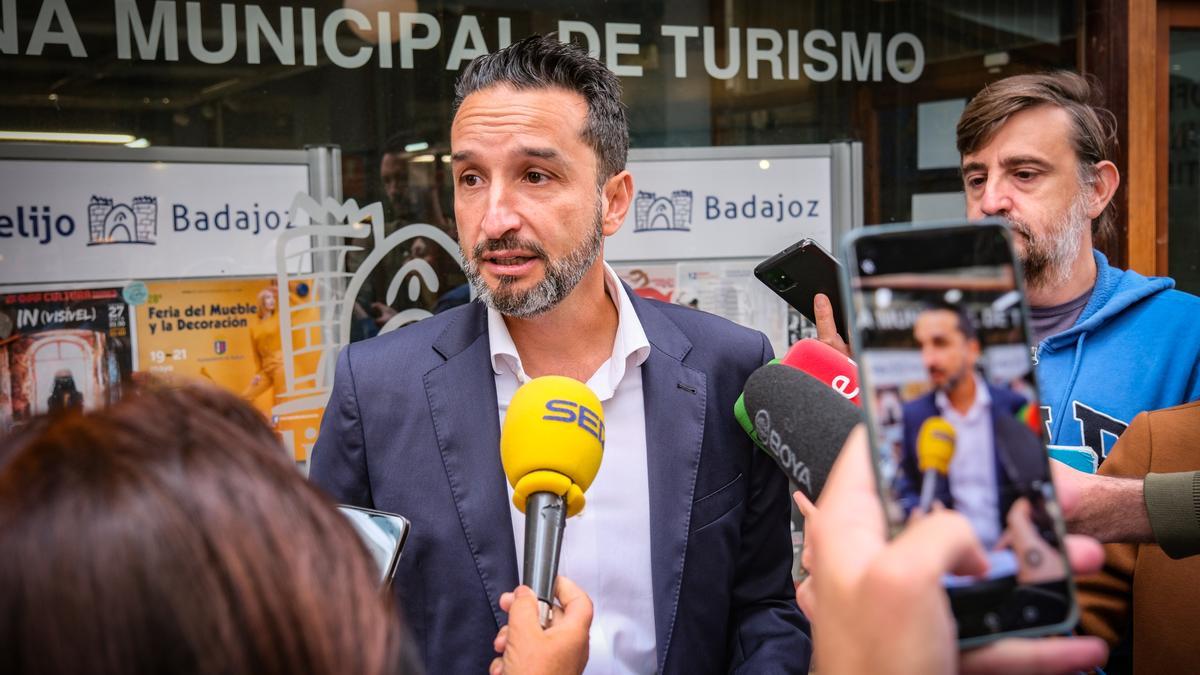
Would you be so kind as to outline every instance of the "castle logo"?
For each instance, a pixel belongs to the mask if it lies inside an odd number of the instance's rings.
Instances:
[[[133,198],[130,203],[116,203],[110,198],[93,196],[88,206],[89,245],[126,244],[148,244],[153,246],[156,242],[158,201],[156,197],[142,196]]]
[[[670,198],[645,191],[639,191],[635,201],[635,233],[654,231],[690,231],[692,211],[693,193],[688,190],[676,190],[671,193]]]

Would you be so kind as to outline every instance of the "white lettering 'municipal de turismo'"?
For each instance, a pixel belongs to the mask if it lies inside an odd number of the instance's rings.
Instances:
[[[243,57],[250,65],[273,61],[286,66],[318,66],[321,54],[331,65],[347,69],[361,68],[374,61],[381,68],[416,69],[419,59],[439,58],[441,41],[450,40],[443,68],[456,72],[473,58],[512,43],[512,18],[500,16],[486,26],[473,14],[460,15],[455,24],[432,13],[380,11],[369,13],[343,6],[320,16],[315,8],[222,3],[216,15],[203,13],[201,3],[157,0],[150,9],[131,0],[113,0],[118,59],[174,62],[180,59],[180,32],[190,57],[206,65],[224,64]],[[643,77],[652,62],[642,51],[656,42],[663,55],[661,69],[677,78],[688,78],[692,61],[701,63],[706,76],[723,80],[736,78],[786,80],[881,82],[885,77],[902,84],[915,82],[924,71],[925,55],[922,42],[915,34],[842,31],[727,27],[663,24],[655,29],[623,20],[598,24],[566,19],[557,22],[557,32],[562,41],[576,40],[620,77]],[[19,14],[16,0],[0,0],[0,54],[40,56],[49,49],[64,49],[74,58],[87,58],[86,48],[65,0],[42,0],[34,15],[25,3],[26,17]],[[338,39],[344,25],[364,39],[357,42]],[[32,18],[32,28],[22,50],[20,28]]]

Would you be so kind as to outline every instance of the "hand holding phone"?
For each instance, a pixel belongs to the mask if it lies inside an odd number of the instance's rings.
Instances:
[[[1070,630],[1078,613],[1064,548],[1064,530],[1039,425],[1024,424],[1021,412],[1037,408],[1037,390],[1030,350],[1021,277],[1007,228],[997,222],[943,226],[896,225],[857,230],[846,241],[845,293],[852,301],[852,329],[883,500],[894,532],[903,532],[915,515],[925,514],[931,505],[955,511],[967,519],[988,556],[988,573],[982,577],[948,574],[942,580],[957,620],[957,634],[965,647],[1011,635],[1034,635]]]
[[[839,279],[840,266],[836,259],[812,239],[806,238],[792,245],[756,266],[754,272],[756,277],[817,327],[819,339],[848,355],[849,349],[845,341],[847,335]]]
[[[897,662],[914,672],[1028,672],[1036,663],[1043,669],[1058,672],[1089,671],[1105,663],[1108,647],[1096,637],[1002,640],[977,649],[959,651],[954,639],[954,617],[948,612],[938,578],[946,573],[967,573],[983,559],[983,550],[963,516],[942,508],[892,542],[885,540],[886,528],[865,433],[860,428],[847,439],[816,507],[798,492],[795,498],[806,521],[804,561],[811,574],[797,588],[797,601],[811,621],[822,629],[814,634],[817,658],[825,671],[875,672],[895,669]],[[1098,543],[1091,541],[1092,546],[1072,546],[1071,563],[1079,574],[1097,572],[1104,558]]]
[[[818,340],[831,347],[848,357],[852,355],[852,350],[838,330],[836,322],[837,313],[842,311],[840,307],[834,308],[832,299],[823,293],[818,293],[814,298],[813,311]]]

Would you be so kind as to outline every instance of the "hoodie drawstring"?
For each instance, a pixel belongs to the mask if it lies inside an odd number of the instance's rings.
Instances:
[[[1075,383],[1081,367],[1084,343],[1087,333],[1081,332],[1076,341],[1072,368],[1065,387],[1063,397],[1056,407],[1059,412],[1057,420],[1053,421],[1051,439],[1058,438],[1060,429],[1064,420],[1070,413],[1067,409]]]

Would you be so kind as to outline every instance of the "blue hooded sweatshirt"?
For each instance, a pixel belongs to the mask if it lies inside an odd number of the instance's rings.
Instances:
[[[1169,407],[1200,399],[1200,298],[1174,289],[1174,280],[1147,276],[1110,267],[1105,256],[1094,250],[1097,278],[1091,299],[1072,328],[1042,340],[1034,354],[1042,400],[1042,411],[1051,445],[1071,447],[1080,452],[1093,452],[1096,463],[1102,462],[1134,416],[1141,412]]]

